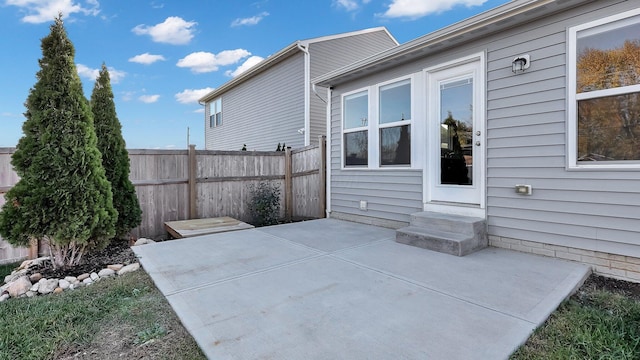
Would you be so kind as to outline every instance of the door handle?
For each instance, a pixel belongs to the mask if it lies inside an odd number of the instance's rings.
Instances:
[[[476,146],[480,146],[481,142],[480,144],[480,141],[476,141],[475,144]]]

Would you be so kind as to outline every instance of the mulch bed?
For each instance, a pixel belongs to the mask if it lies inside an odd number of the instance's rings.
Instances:
[[[640,302],[640,283],[636,283],[595,275],[591,275],[580,289],[582,290],[588,289],[593,290],[602,290],[621,295],[635,300]]]
[[[79,265],[71,267],[54,269],[49,261],[41,265],[30,268],[29,274],[40,273],[45,278],[63,278],[66,276],[78,276],[84,273],[98,272],[111,264],[122,264],[127,265],[138,261],[135,255],[131,249],[128,241],[122,240],[112,240],[110,244],[104,249],[98,252],[88,254],[83,257]]]

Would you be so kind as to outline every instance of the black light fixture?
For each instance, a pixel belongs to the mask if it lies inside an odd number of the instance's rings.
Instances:
[[[530,67],[530,56],[527,54],[523,55],[521,55],[516,57],[512,62],[512,72],[516,74],[520,72],[523,72]]]

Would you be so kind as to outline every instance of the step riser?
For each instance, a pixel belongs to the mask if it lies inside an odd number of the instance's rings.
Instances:
[[[432,212],[424,212],[411,215],[411,219],[410,226],[396,230],[396,242],[404,244],[458,256],[464,256],[488,246],[488,242],[486,234],[486,224],[484,219],[436,213]]]
[[[421,248],[448,254],[458,256],[464,256],[486,247],[487,243],[485,234],[478,234],[477,237],[469,238],[462,241],[456,241],[440,238],[433,236],[418,234],[406,233],[399,229],[396,234],[396,242]]]

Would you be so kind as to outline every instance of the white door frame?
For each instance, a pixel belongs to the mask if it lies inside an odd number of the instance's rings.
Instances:
[[[427,139],[425,149],[427,153],[424,158],[426,162],[423,175],[423,198],[425,210],[472,216],[485,217],[486,175],[486,125],[486,96],[485,81],[486,68],[484,51],[482,52],[424,69],[425,87],[426,98],[418,100],[426,102],[425,123]],[[437,84],[438,79],[444,75],[450,77],[461,76],[466,74],[473,75],[474,93],[474,106],[473,110],[474,126],[474,166],[473,189],[461,187],[465,185],[439,185],[440,133],[435,131],[434,122],[436,117],[439,126],[439,88]],[[453,194],[460,188],[460,197],[453,196],[454,201],[446,201],[442,195],[448,191]],[[459,200],[468,195],[476,198],[468,202]],[[476,131],[480,131],[480,135],[476,135]],[[475,146],[478,141],[480,146]]]

